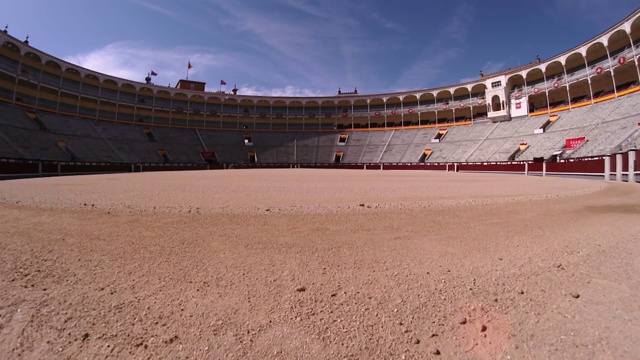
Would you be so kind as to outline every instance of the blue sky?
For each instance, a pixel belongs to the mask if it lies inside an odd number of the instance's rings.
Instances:
[[[219,91],[221,79],[228,84],[221,89],[229,92],[236,84],[240,94],[284,96],[315,96],[336,95],[338,88],[351,92],[356,86],[361,94],[373,94],[436,87],[476,79],[481,69],[485,74],[519,66],[534,60],[537,53],[543,59],[554,56],[595,36],[629,15],[639,6],[636,0],[616,0],[614,6],[602,0],[486,1],[366,0],[97,0],[1,0],[0,25],[8,24],[9,33],[21,40],[30,35],[30,44],[50,54],[87,68],[127,79],[142,81],[151,69],[159,74],[153,80],[156,84],[172,86],[187,74],[187,63],[191,61],[190,79],[207,82],[207,91]]]

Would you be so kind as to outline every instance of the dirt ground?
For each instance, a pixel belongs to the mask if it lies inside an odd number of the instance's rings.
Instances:
[[[239,359],[607,359],[636,358],[640,352],[640,185],[589,180],[443,172],[284,169],[149,173],[0,181],[0,359],[101,359],[105,358]]]

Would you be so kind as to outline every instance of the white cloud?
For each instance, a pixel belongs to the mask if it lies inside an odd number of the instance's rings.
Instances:
[[[273,88],[269,89],[261,87],[248,85],[243,85],[240,89],[239,93],[243,95],[269,96],[290,97],[312,97],[323,96],[328,95],[316,89],[298,88],[292,85],[288,85],[283,88]]]
[[[432,40],[425,44],[420,51],[419,55],[413,63],[407,65],[395,84],[402,87],[411,86],[415,88],[422,88],[426,86],[438,86],[437,82],[444,78],[451,78],[446,74],[458,70],[454,68],[457,59],[463,56],[468,46],[466,43],[470,29],[474,26],[473,22],[475,11],[473,4],[467,3],[463,3],[452,9],[451,19],[445,27],[432,36]],[[448,16],[451,14],[443,14],[443,16]]]
[[[506,64],[504,61],[498,61],[490,60],[486,62],[482,68],[484,74],[489,74],[499,72],[505,70],[504,68]]]
[[[403,32],[407,30],[405,26],[401,24],[392,21],[388,19],[379,13],[378,12],[374,12],[369,14],[369,17],[374,21],[386,29],[398,32]]]
[[[143,82],[146,75],[152,70],[159,74],[153,81],[159,84],[173,82],[186,76],[188,62],[190,61],[194,68],[190,70],[190,75],[196,75],[203,72],[224,60],[224,56],[216,55],[202,51],[201,49],[184,47],[160,49],[151,47],[141,43],[133,42],[117,42],[95,50],[66,57],[64,60],[85,68],[119,78]]]

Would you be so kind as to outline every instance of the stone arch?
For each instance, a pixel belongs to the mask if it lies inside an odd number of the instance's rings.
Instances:
[[[502,110],[502,106],[500,97],[498,95],[494,95],[491,99],[491,111],[500,111]]]
[[[613,92],[613,78],[609,59],[607,54],[607,50],[604,43],[600,41],[592,43],[586,50],[585,55],[588,64],[587,68],[590,78],[593,97],[597,98]]]
[[[611,58],[611,63],[613,67],[613,81],[618,91],[626,90],[630,86],[636,85],[638,82],[638,72],[631,47],[631,41],[628,34],[625,30],[619,29],[609,35],[607,45]]]
[[[320,129],[320,122],[322,118],[320,111],[320,103],[315,100],[307,100],[303,102],[304,110],[304,125],[305,129],[315,130],[316,129]]]
[[[369,128],[369,104],[367,99],[362,98],[358,98],[353,101],[353,112],[352,116],[353,118],[354,128]]]
[[[564,65],[558,60],[549,63],[545,68],[545,74],[547,81],[547,92],[549,107],[553,108],[568,105],[568,101],[569,101],[566,88],[566,82],[564,70]]]
[[[581,52],[573,52],[565,60],[565,66],[567,73],[567,78],[569,98],[569,102],[571,105],[591,100],[591,93],[590,84],[588,78],[588,71],[585,59]]]

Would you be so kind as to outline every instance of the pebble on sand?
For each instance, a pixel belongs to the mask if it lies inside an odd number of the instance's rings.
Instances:
[[[298,292],[302,292],[306,291],[306,287],[304,286],[298,286],[295,290]]]
[[[571,296],[574,298],[576,298],[576,299],[580,297],[580,294],[575,292],[571,292],[570,295]]]

